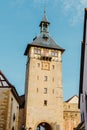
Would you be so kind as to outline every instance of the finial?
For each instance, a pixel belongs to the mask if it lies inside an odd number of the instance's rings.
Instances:
[[[46,16],[46,6],[44,6],[44,16]]]
[[[44,6],[44,16],[42,20],[42,21],[46,21],[47,22],[48,21],[46,15],[46,6]]]

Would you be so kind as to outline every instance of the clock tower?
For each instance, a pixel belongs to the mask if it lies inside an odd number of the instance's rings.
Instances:
[[[40,26],[40,32],[39,36],[35,37],[32,42],[33,43],[28,44],[27,46],[24,54],[27,56],[26,71],[25,91],[25,129],[28,130],[63,130],[63,95],[62,90],[63,92],[62,85],[62,54],[64,51],[64,49],[62,48],[57,44],[56,43],[49,34],[48,28],[50,24],[50,23],[47,19],[46,15],[46,11],[44,11],[44,16],[39,26]]]

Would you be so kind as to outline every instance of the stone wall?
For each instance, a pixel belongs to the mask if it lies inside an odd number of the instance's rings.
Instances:
[[[64,111],[63,115],[64,121],[64,130],[73,130],[77,127],[80,122],[80,110],[78,108],[78,104],[76,103],[70,103],[64,102]]]
[[[19,109],[19,105],[12,92],[11,93],[11,88],[0,88],[0,130],[9,130],[13,129],[18,130],[18,121]]]

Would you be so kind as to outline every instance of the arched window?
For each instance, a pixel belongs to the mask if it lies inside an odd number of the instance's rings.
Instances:
[[[12,130],[14,130],[14,126],[13,125]]]
[[[15,112],[13,115],[13,120],[14,122],[16,117],[15,116]]]

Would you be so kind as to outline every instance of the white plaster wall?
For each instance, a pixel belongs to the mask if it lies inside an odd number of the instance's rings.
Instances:
[[[75,96],[67,103],[77,103],[78,105],[78,98],[79,97]]]

